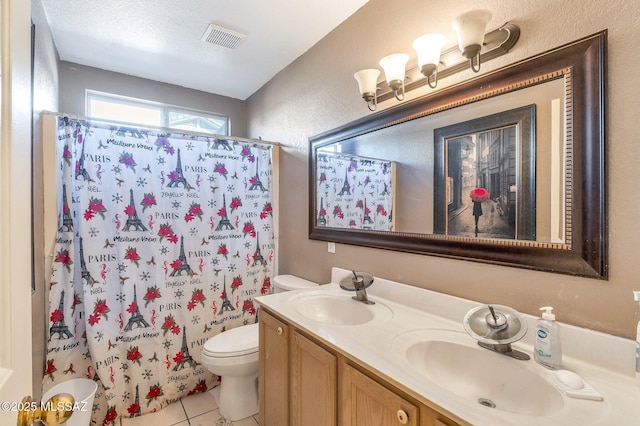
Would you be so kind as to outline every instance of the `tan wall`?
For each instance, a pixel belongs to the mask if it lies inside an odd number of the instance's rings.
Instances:
[[[633,300],[631,290],[640,289],[640,252],[638,248],[640,197],[635,193],[640,180],[640,142],[637,137],[640,132],[640,86],[637,79],[640,60],[634,47],[640,35],[637,19],[640,14],[640,3],[636,0],[616,0],[604,3],[596,0],[570,1],[551,0],[531,2],[500,0],[449,1],[445,0],[372,0],[364,7],[278,75],[248,100],[249,136],[282,142],[285,146],[281,156],[281,192],[280,273],[291,273],[319,282],[329,282],[331,266],[366,270],[382,277],[478,301],[504,304],[527,313],[537,314],[540,306],[553,305],[560,321],[632,338],[640,312]],[[455,43],[449,23],[458,14],[475,8],[487,8],[494,13],[490,29],[512,20],[521,27],[520,41],[509,54],[483,65],[483,70],[491,70],[605,29],[609,30],[608,58],[607,165],[609,225],[609,282],[541,272],[338,244],[335,255],[327,253],[327,243],[308,239],[307,211],[308,207],[308,138],[366,115],[368,110],[358,94],[353,72],[363,68],[376,67],[379,58],[396,51],[411,52],[412,40],[423,33],[442,32],[449,37],[448,47]],[[467,73],[441,81],[441,87],[469,77]],[[397,104],[393,99],[378,107],[383,108]],[[410,96],[426,94],[425,88]]]

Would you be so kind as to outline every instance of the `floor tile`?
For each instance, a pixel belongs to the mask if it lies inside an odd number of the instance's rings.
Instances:
[[[245,419],[234,421],[233,422],[225,419],[221,417],[218,410],[215,410],[208,413],[203,414],[189,419],[190,425],[193,426],[256,426],[257,423],[253,417],[249,417]]]
[[[184,408],[188,418],[192,418],[202,414],[213,410],[218,408],[214,398],[212,394],[208,392],[198,393],[190,396],[184,397],[181,400],[182,404]]]
[[[152,424],[154,426],[172,426],[177,424],[181,424],[187,420],[187,416],[180,402],[178,401],[159,411],[154,413],[145,414],[139,417],[133,418],[123,418],[121,422],[121,426],[147,426]],[[188,425],[188,423],[184,423],[184,425]]]

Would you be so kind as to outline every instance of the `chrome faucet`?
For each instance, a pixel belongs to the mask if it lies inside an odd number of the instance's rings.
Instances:
[[[349,291],[355,291],[356,295],[351,298],[355,300],[370,305],[375,304],[375,302],[369,300],[367,296],[366,289],[368,287],[373,283],[374,279],[372,275],[364,272],[356,273],[352,269],[353,277],[346,276],[342,279],[341,279],[339,284],[342,289]]]
[[[519,360],[526,360],[530,359],[529,355],[511,348],[511,343],[518,341],[526,334],[527,329],[527,325],[518,312],[506,306],[494,305],[487,305],[485,306],[480,306],[469,311],[465,316],[463,323],[465,330],[478,341],[478,345],[482,347]]]

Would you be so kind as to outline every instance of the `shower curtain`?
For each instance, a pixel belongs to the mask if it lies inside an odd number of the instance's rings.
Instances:
[[[395,175],[396,162],[359,156],[351,154],[325,153],[319,153],[317,160],[317,178],[316,186],[318,211],[316,217],[317,225],[336,228],[363,229],[381,231],[393,231],[394,227]]]
[[[199,362],[201,349],[208,338],[227,329],[257,321],[254,296],[270,292],[274,249],[272,206],[272,146],[251,141],[138,128],[59,116],[57,120],[57,158],[45,159],[58,162],[58,230],[51,271],[48,345],[43,390],[75,377],[88,377],[98,382],[91,424],[113,425],[119,416],[133,417],[159,409],[185,395],[202,392],[217,384],[213,375]]]

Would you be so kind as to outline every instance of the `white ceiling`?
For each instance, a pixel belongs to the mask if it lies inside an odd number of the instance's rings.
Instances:
[[[94,0],[42,0],[58,52],[61,60],[140,77],[245,100],[280,71],[301,55],[369,0]],[[234,50],[200,41],[210,22],[247,35]]]

